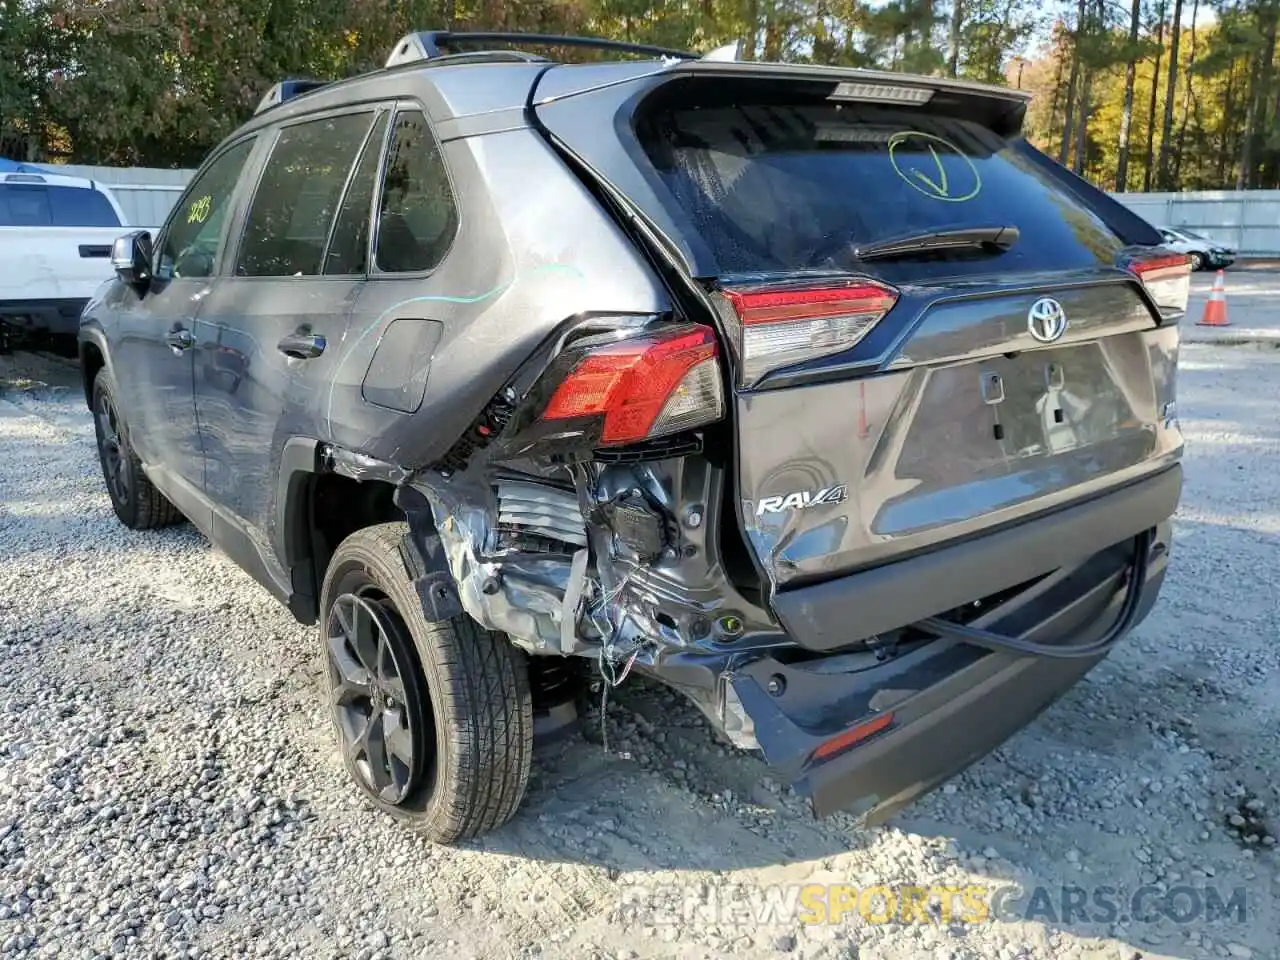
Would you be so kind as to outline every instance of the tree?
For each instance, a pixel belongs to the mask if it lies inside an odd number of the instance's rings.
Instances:
[[[1178,70],[1178,54],[1182,0],[1175,0],[1171,25],[1171,43],[1168,67],[1168,75],[1160,142],[1157,178],[1158,189],[1167,190],[1173,189],[1169,166],[1174,103]]]
[[[1156,51],[1151,84],[1147,124],[1147,134],[1145,152],[1145,166],[1143,184],[1143,191],[1151,190],[1155,156],[1154,149],[1154,137],[1156,122],[1157,100],[1161,61],[1164,49],[1164,30],[1166,10],[1166,0],[1160,0],[1157,15],[1156,41]]]
[[[1084,33],[1087,21],[1087,0],[1078,0],[1076,26],[1072,47],[1071,67],[1067,84],[1067,96],[1061,144],[1058,159],[1061,164],[1067,165],[1072,139],[1076,88],[1080,72]],[[1086,122],[1082,117],[1081,123]]]
[[[1130,136],[1133,112],[1137,60],[1140,54],[1138,42],[1141,14],[1141,0],[1132,0],[1127,53],[1123,111],[1119,136],[1118,157],[1116,171],[1116,190],[1123,193],[1127,187],[1127,182]]]

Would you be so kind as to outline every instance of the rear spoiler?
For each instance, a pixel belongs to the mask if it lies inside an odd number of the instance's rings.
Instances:
[[[1032,95],[1026,91],[956,79],[932,77],[858,68],[766,62],[702,59],[670,63],[664,72],[671,77],[771,80],[782,82],[833,83],[831,98],[888,103],[904,107],[928,105],[934,109],[961,108],[974,119],[1007,137],[1020,132]],[[872,95],[871,90],[885,91],[880,95]]]

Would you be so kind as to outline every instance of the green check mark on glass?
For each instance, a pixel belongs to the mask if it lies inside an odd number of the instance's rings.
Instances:
[[[935,180],[928,175],[918,170],[912,170],[913,176],[939,197],[948,197],[948,180],[945,168],[933,145],[928,145],[928,149],[934,161],[937,170],[938,180]]]

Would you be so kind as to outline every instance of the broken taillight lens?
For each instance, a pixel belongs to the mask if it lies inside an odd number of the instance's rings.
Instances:
[[[897,302],[897,290],[875,281],[858,279],[817,285],[745,288],[728,288],[722,291],[736,316],[738,358],[742,385],[750,386],[771,370],[844,351],[857,344]]]
[[[1166,319],[1173,319],[1185,314],[1190,291],[1191,269],[1190,258],[1184,254],[1171,254],[1136,260],[1130,264],[1130,269],[1138,276]]]
[[[542,420],[564,420],[595,416],[603,418],[600,440],[601,445],[629,444],[701,426],[722,418],[725,405],[714,332],[700,325],[683,325],[669,331],[652,333],[593,348],[580,358],[556,388],[542,414]]]

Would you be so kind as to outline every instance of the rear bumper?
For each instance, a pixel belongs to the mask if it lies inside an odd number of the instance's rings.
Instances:
[[[75,335],[78,330],[82,312],[89,298],[70,298],[64,299],[0,301],[0,322],[21,332],[35,333],[40,332],[58,335]]]
[[[957,639],[931,639],[906,632],[896,656],[881,660],[861,646],[850,654],[788,647],[760,654],[712,656],[688,651],[656,664],[653,673],[690,695],[725,731],[742,743],[754,740],[777,775],[808,795],[818,816],[848,809],[876,824],[986,755],[1055,702],[1106,655],[1060,658],[994,652]],[[809,594],[815,599],[788,609],[794,623],[823,625],[816,635],[833,647],[847,643],[851,634],[896,633],[921,618],[998,593],[1002,597],[968,625],[1043,645],[1085,648],[1109,636],[1124,621],[1130,630],[1147,616],[1162,588],[1172,537],[1172,521],[1181,485],[1181,468],[1176,466],[1158,476],[1046,518],[917,559],[891,565],[900,581],[874,571],[787,595]],[[1133,585],[1137,602],[1123,621],[1130,579],[1140,568],[1134,551],[1144,542],[1148,551],[1143,580]],[[873,722],[886,724],[858,741],[832,750],[831,742]],[[1041,578],[1009,597],[1004,590]]]
[[[986,755],[1054,703],[1105,656],[1059,659],[989,652],[962,642],[932,641],[890,663],[853,674],[820,675],[766,658],[752,664],[730,680],[739,702],[750,717],[765,759],[810,798],[816,816],[847,809],[876,824]],[[1116,549],[1102,553],[1065,576],[1051,578],[1001,606],[978,623],[986,628],[1047,643],[1088,644],[1106,633],[1122,612],[1122,572],[1133,552]],[[1133,626],[1146,618],[1162,587],[1171,537],[1171,522],[1158,524]],[[814,751],[835,735],[889,712],[892,725],[826,760],[814,760]]]
[[[810,650],[827,651],[911,624],[1042,575],[1079,563],[1101,550],[1159,525],[1175,512],[1181,491],[1182,472],[1179,464],[1159,474],[1094,499],[1006,529],[924,554],[815,585],[776,593],[772,605],[785,630],[794,641]]]

